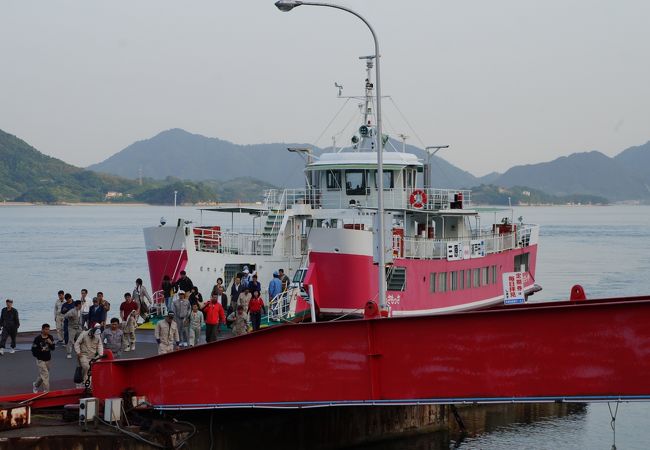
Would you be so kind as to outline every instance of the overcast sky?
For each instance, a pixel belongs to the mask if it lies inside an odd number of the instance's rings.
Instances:
[[[373,53],[371,36],[359,19],[337,10],[303,6],[289,13],[277,12],[272,0],[148,0],[74,1],[52,0],[5,0],[0,3],[0,128],[21,138],[47,154],[81,166],[99,162],[137,140],[146,139],[163,130],[176,127],[242,144],[270,142],[311,142],[326,147],[351,116],[344,113],[319,142],[314,142],[341,106],[333,82],[344,84],[344,95],[360,94],[364,68],[356,57]],[[382,85],[414,128],[413,134],[389,100],[385,101],[388,132],[412,135],[408,142],[417,145],[451,144],[452,148],[439,155],[477,175],[504,170],[515,164],[540,162],[578,151],[599,150],[609,155],[650,140],[650,2],[646,0],[456,0],[348,0],[339,2],[364,14],[377,30],[382,48]]]

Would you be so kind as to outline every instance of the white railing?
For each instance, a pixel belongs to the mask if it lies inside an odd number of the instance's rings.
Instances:
[[[497,234],[490,232],[485,232],[473,233],[471,238],[467,237],[462,237],[446,239],[429,239],[421,237],[403,237],[403,257],[415,259],[443,259],[447,258],[447,252],[448,244],[460,243],[464,246],[470,247],[472,240],[482,240],[484,243],[484,248],[485,254],[497,253],[519,247],[524,247],[528,246],[531,234],[536,226],[522,226],[518,231],[504,234]]]
[[[213,252],[227,254],[250,255],[260,255],[262,250],[261,243],[262,235],[249,233],[221,232],[218,238],[200,237],[195,237],[195,247],[197,251]]]
[[[268,320],[276,322],[287,320],[290,313],[291,305],[291,301],[290,290],[286,290],[278,294],[272,299],[270,300],[268,310]]]
[[[346,189],[289,189],[282,191],[274,189],[265,191],[264,202],[265,207],[283,210],[294,204],[308,204],[315,208],[336,209],[347,208],[351,206],[357,206],[373,208],[377,206],[377,189],[366,188],[364,195],[347,195]],[[471,191],[456,189],[411,189],[395,188],[384,190],[384,205],[386,209],[434,210],[466,209],[471,207]],[[426,200],[420,209],[417,201],[411,202],[411,195],[415,191],[425,192]]]

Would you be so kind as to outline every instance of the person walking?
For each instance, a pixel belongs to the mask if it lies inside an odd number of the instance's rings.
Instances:
[[[220,323],[226,323],[225,313],[222,306],[219,302],[217,295],[213,295],[209,301],[201,305],[201,309],[205,312],[206,334],[206,342],[210,343],[216,341],[218,336]]]
[[[186,271],[184,271],[184,270],[180,272],[180,276],[178,280],[173,284],[174,288],[178,291],[190,292],[193,285],[192,280],[187,276]]]
[[[66,323],[66,332],[68,337],[68,341],[66,344],[67,359],[72,359],[72,351],[75,343],[80,333],[82,333],[82,307],[81,302],[78,300],[73,302],[73,308],[68,311],[64,314],[64,323]]]
[[[268,292],[269,296],[269,303],[279,294],[282,292],[282,283],[279,277],[279,272],[275,271],[273,274],[273,278],[269,284]]]
[[[104,348],[110,350],[115,357],[119,357],[124,347],[124,332],[120,328],[120,320],[117,318],[112,318],[110,322],[110,327],[108,327],[103,331],[101,336]]]
[[[135,332],[137,328],[137,310],[132,311],[124,324],[123,332],[124,344],[124,351],[127,352],[131,351],[135,351],[136,345],[136,334]]]
[[[55,323],[57,338],[57,344],[62,344],[64,341],[63,315],[61,312],[61,308],[65,301],[64,297],[65,293],[63,290],[59,290],[57,299],[54,306],[54,313]]]
[[[228,321],[232,323],[232,332],[234,336],[239,336],[248,333],[248,315],[244,309],[243,305],[238,305],[237,310],[229,315]]]
[[[197,305],[198,307],[198,304],[203,303],[203,299],[202,294],[198,291],[198,287],[197,286],[193,286],[190,294],[188,300],[191,306]]]
[[[178,328],[174,318],[174,312],[169,312],[164,320],[160,320],[156,325],[154,334],[156,341],[158,344],[158,355],[174,352],[174,345],[179,346],[179,337]]]
[[[254,331],[258,331],[261,327],[261,317],[263,312],[265,312],[265,307],[263,299],[260,296],[260,291],[254,291],[251,299],[249,303],[249,307],[248,311],[253,330]]]
[[[253,274],[250,280],[247,284],[246,286],[248,287],[251,294],[256,290],[260,292],[261,294],[262,290],[261,288],[261,284],[258,280],[257,274]]]
[[[105,309],[100,304],[100,299],[97,297],[95,297],[92,304],[89,309],[89,318],[88,316],[89,324],[89,329],[95,328],[95,325],[100,325],[101,328],[106,320],[107,313]]]
[[[192,305],[192,310],[187,319],[187,326],[189,329],[189,346],[193,347],[199,344],[200,337],[201,333],[201,329],[205,323],[203,313],[199,311],[199,305],[196,303]]]
[[[191,311],[191,306],[189,302],[186,298],[186,295],[184,291],[179,291],[177,299],[173,301],[173,310],[175,319],[180,337],[180,346],[188,346],[188,328],[184,325]]]
[[[165,299],[165,304],[167,312],[172,311],[172,306],[173,292],[174,288],[170,278],[168,275],[164,275],[163,280],[161,286],[161,290],[163,291],[163,295]]]
[[[86,332],[81,333],[77,339],[74,345],[75,352],[77,356],[79,365],[82,369],[82,384],[86,382],[90,368],[90,361],[95,357],[103,354],[103,345],[100,337],[101,333],[101,326],[98,322],[94,327]]]
[[[6,307],[4,307],[0,313],[0,326],[2,329],[2,333],[0,339],[0,355],[4,355],[4,350],[7,338],[11,338],[11,345],[10,353],[15,353],[17,331],[20,326],[19,315],[17,310],[13,306],[13,299],[6,299]]]
[[[237,301],[237,306],[243,306],[245,314],[246,313],[248,313],[249,304],[252,297],[252,295],[248,287],[247,287],[243,289],[243,290],[240,294]],[[235,312],[237,311],[233,311],[231,312]]]
[[[148,320],[148,316],[149,308],[152,303],[151,298],[146,288],[143,284],[143,280],[141,278],[137,278],[135,282],[136,284],[132,294],[132,297],[134,301],[138,306],[139,313],[145,322]]]
[[[87,298],[88,290],[84,288],[80,292],[81,296],[79,300],[82,305],[81,311],[82,319],[82,328],[87,330],[89,326],[88,319],[89,313],[89,309],[93,301]]]
[[[230,298],[231,304],[233,308],[236,308],[236,304],[239,297],[244,288],[244,287],[241,282],[241,279],[238,275],[234,280],[230,290]]]
[[[74,308],[74,304],[71,293],[66,293],[64,296],[64,302],[61,308],[61,313],[63,316],[64,341],[64,344],[67,346],[69,342],[68,325],[68,320],[66,319],[66,315],[70,310]]]
[[[128,292],[124,294],[124,302],[121,303],[120,308],[120,317],[123,322],[126,322],[127,318],[128,318],[132,311],[138,311],[138,305],[133,299],[132,295]]]
[[[289,277],[285,274],[284,269],[279,269],[278,271],[280,280],[282,285],[282,292],[283,292],[287,291],[290,285],[290,281]]]
[[[33,383],[33,393],[37,393],[40,387],[42,386],[44,392],[48,392],[50,388],[49,381],[49,373],[51,357],[51,351],[55,350],[55,345],[53,337],[49,334],[50,330],[50,325],[46,323],[42,325],[40,334],[35,337],[31,348],[32,354],[36,359],[36,363],[39,375]]]

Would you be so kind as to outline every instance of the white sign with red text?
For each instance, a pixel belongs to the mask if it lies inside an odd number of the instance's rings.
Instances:
[[[525,303],[524,287],[525,279],[525,272],[509,272],[502,275],[504,296],[504,305],[517,304]]]

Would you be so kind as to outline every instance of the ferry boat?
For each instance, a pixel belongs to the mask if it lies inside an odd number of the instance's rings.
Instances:
[[[360,124],[348,147],[315,156],[309,149],[293,149],[307,153],[305,172],[306,186],[302,189],[267,190],[260,204],[220,206],[202,210],[220,213],[249,215],[252,219],[251,229],[242,231],[220,225],[204,226],[180,219],[174,224],[145,228],[144,234],[151,281],[154,290],[159,288],[164,274],[175,280],[183,269],[203,294],[210,292],[217,278],[223,278],[226,295],[235,277],[246,270],[257,273],[264,292],[275,270],[282,268],[291,277],[310,286],[309,292],[319,316],[362,315],[366,302],[378,299],[378,276],[373,237],[382,231],[389,246],[386,268],[386,298],[390,316],[445,313],[491,306],[504,300],[502,277],[504,273],[521,272],[525,291],[530,293],[540,288],[534,283],[539,231],[539,226],[505,219],[482,229],[480,212],[472,206],[471,191],[457,188],[433,188],[430,181],[430,167],[413,154],[394,148],[389,138],[383,139],[384,230],[377,230],[377,164],[373,86],[371,79],[372,58],[366,58],[365,96],[355,97],[360,100]],[[296,304],[283,309],[296,313]],[[298,309],[310,309],[303,304]]]

